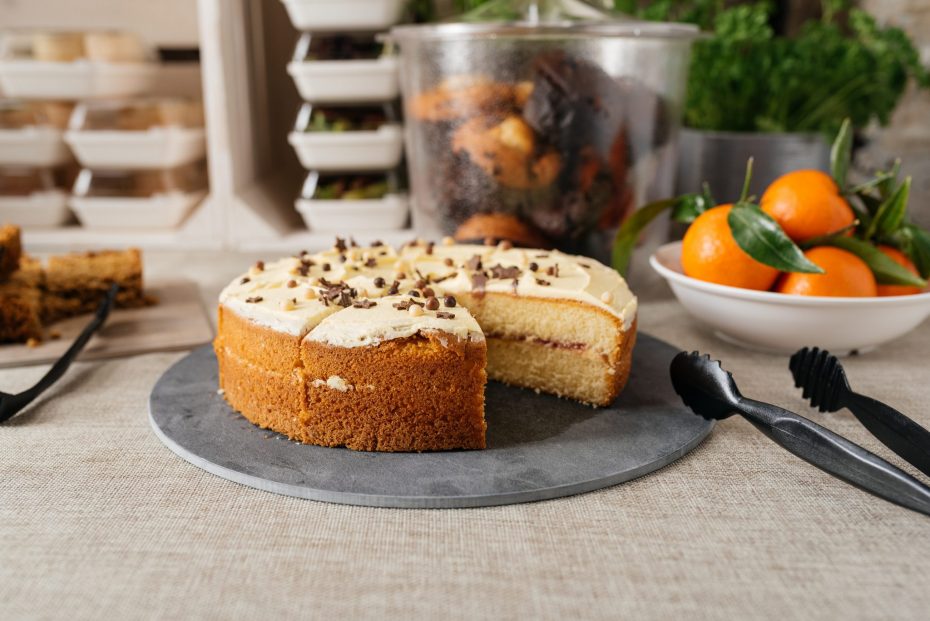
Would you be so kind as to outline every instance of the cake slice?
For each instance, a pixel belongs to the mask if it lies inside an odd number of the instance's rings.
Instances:
[[[12,273],[18,269],[22,253],[21,246],[20,231],[19,227],[10,224],[0,225],[0,282],[6,280]]]
[[[303,339],[301,354],[306,384],[307,410],[302,414],[305,436],[300,440],[326,446],[339,446],[368,451],[416,451],[485,448],[484,392],[487,353],[485,341],[477,322],[466,309],[451,304],[404,295],[392,295],[380,298],[359,300],[352,306],[326,318]]]
[[[26,342],[32,339],[41,340],[43,336],[41,317],[42,306],[41,301],[42,269],[38,261],[24,257],[20,262],[20,269],[12,273],[6,281],[0,283],[0,343],[17,342]]]
[[[105,296],[113,283],[117,283],[120,288],[116,298],[116,306],[126,308],[141,307],[147,304],[143,289],[142,261],[140,251],[134,248],[123,251],[109,251],[78,253],[49,257],[46,270],[43,318],[48,323],[64,318],[94,311]]]

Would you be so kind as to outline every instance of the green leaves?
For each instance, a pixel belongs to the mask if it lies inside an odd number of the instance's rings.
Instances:
[[[625,276],[628,272],[630,260],[636,244],[642,232],[655,218],[668,209],[672,210],[672,219],[678,222],[687,223],[693,222],[700,214],[714,206],[714,202],[705,183],[702,194],[687,194],[676,198],[666,199],[649,204],[634,212],[623,224],[616,235],[612,251],[612,266],[620,273]]]
[[[893,244],[912,260],[921,276],[926,279],[930,276],[930,234],[916,226],[912,224],[905,224],[889,238]]]
[[[831,148],[831,169],[832,177],[842,192],[846,188],[848,172],[851,160],[852,152],[853,133],[850,118],[845,118]]]
[[[862,259],[871,269],[879,284],[896,285],[905,285],[923,287],[927,285],[926,281],[915,276],[883,253],[874,245],[868,242],[851,237],[843,236],[834,236],[823,239],[821,245],[830,245],[848,251]]]
[[[728,216],[728,222],[735,241],[747,254],[757,261],[783,271],[809,273],[824,273],[821,268],[807,259],[799,247],[790,239],[773,219],[754,205],[747,203],[737,203],[731,210]]]
[[[880,204],[874,216],[865,231],[865,239],[871,239],[877,235],[882,236],[892,235],[904,222],[906,214],[911,183],[911,178],[907,177],[903,183],[894,192],[890,197]]]

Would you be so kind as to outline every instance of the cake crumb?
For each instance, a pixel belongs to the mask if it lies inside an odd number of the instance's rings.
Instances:
[[[27,339],[26,344],[29,348],[36,348],[41,345],[41,341],[39,339],[32,337],[31,337]]]

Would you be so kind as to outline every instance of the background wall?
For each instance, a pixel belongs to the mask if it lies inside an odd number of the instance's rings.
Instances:
[[[930,226],[930,91],[919,92],[911,88],[894,115],[892,123],[886,128],[881,128],[870,133],[874,140],[861,156],[860,163],[867,165],[882,164],[895,156],[902,158],[902,171],[913,176],[911,209],[923,226]],[[906,30],[919,46],[924,64],[930,64],[930,0],[861,0],[860,6],[875,15],[881,21],[896,25]]]

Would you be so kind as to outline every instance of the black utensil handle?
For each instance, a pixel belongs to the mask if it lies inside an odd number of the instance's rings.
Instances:
[[[867,429],[886,446],[925,474],[930,475],[930,431],[888,405],[866,396],[851,392],[843,400],[844,404]]]
[[[739,401],[740,410],[753,424],[774,441],[790,452],[823,470],[853,485],[896,504],[930,515],[930,489],[915,478],[862,447],[799,415],[775,406],[742,397]]]
[[[0,404],[0,422],[6,421],[24,408],[51,386],[65,373],[75,359],[98,329],[104,324],[113,306],[119,288],[117,284],[113,284],[105,297],[101,302],[92,321],[88,324],[64,354],[53,365],[45,375],[33,387],[15,395],[11,395]]]

